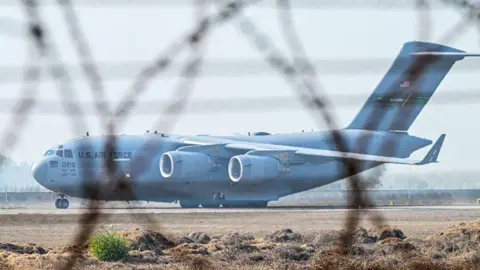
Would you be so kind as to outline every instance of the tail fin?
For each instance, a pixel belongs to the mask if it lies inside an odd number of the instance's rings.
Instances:
[[[440,44],[424,42],[413,41],[405,43],[390,68],[372,94],[347,129],[381,130],[392,131],[407,131],[430,99],[441,82],[456,62],[467,56],[480,56],[479,54],[470,54],[460,50]]]

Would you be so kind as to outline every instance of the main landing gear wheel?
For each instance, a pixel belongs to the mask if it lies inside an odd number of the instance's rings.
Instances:
[[[222,204],[224,208],[266,208],[268,205],[268,201],[227,201]]]
[[[257,202],[252,202],[250,205],[250,207],[255,208],[266,208],[268,205],[268,201],[255,201]]]
[[[208,200],[201,202],[202,207],[205,208],[219,208],[222,204],[222,203],[225,199],[225,197],[223,193],[217,192],[215,194],[214,192],[213,198],[212,200]]]
[[[199,203],[198,202],[186,201],[180,201],[179,203],[182,209],[183,208],[197,208],[199,207]]]
[[[55,201],[55,205],[57,209],[67,209],[69,206],[69,201],[67,199],[63,198],[60,198]]]
[[[203,208],[219,208],[221,204],[222,203],[214,201],[212,202],[202,202],[202,204],[201,204]]]

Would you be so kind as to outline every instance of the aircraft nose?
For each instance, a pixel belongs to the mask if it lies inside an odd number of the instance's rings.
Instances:
[[[45,163],[44,162],[40,162],[40,163],[34,165],[34,166],[32,169],[32,173],[33,177],[38,183],[42,183],[45,181],[47,174],[47,167]]]

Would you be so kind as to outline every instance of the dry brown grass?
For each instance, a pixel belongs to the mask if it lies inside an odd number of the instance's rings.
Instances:
[[[367,229],[359,228],[354,235],[354,244],[346,254],[338,253],[337,244],[342,231],[332,231],[314,236],[300,234],[287,229],[275,231],[262,237],[254,237],[247,233],[232,233],[210,236],[200,232],[192,233],[187,236],[177,238],[149,230],[135,230],[125,231],[120,233],[129,240],[133,249],[123,261],[111,263],[97,261],[88,252],[88,246],[64,246],[46,250],[33,244],[22,246],[7,244],[0,244],[0,269],[54,269],[60,267],[74,254],[79,253],[77,269],[199,269],[319,269],[373,269],[480,269],[480,220],[453,226],[423,238],[409,238],[399,229],[386,226]]]

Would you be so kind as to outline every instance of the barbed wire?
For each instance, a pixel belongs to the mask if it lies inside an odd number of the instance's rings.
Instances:
[[[111,110],[105,97],[102,80],[85,38],[82,33],[72,2],[59,0],[47,3],[62,6],[69,31],[81,60],[82,67],[89,81],[93,93],[96,112],[102,119],[103,127],[108,134],[105,152],[115,151],[117,144],[115,133],[132,113],[149,82],[167,70],[183,49],[190,49],[190,54],[181,71],[181,77],[173,96],[154,125],[163,132],[168,132],[173,126],[184,111],[203,63],[203,50],[206,37],[213,27],[226,23],[232,23],[263,57],[266,63],[282,76],[305,107],[312,109],[314,120],[319,123],[323,120],[331,131],[332,139],[340,152],[347,152],[347,146],[338,127],[329,97],[325,94],[314,66],[307,56],[293,22],[289,0],[276,0],[278,15],[283,37],[294,57],[291,61],[281,53],[266,33],[242,12],[246,6],[264,2],[259,0],[217,1],[195,1],[197,18],[195,26],[192,31],[181,37],[142,70],[121,100],[119,105]],[[88,129],[85,117],[68,71],[60,59],[59,52],[44,25],[37,2],[33,0],[23,0],[22,3],[28,18],[30,39],[35,45],[36,52],[45,64],[57,85],[61,105],[69,118],[73,134],[80,134]],[[117,164],[108,158],[104,167],[108,181],[106,186],[93,186],[87,180],[94,177],[90,170],[80,177],[84,180],[84,190],[90,199],[88,209],[80,219],[80,230],[73,241],[73,245],[81,245],[87,241],[100,215],[98,198],[107,198],[115,191],[121,191],[129,194],[129,198],[136,197],[134,192],[137,177],[146,169],[145,160],[150,160],[159,148],[158,143],[153,139],[148,141],[138,150],[142,154],[133,158],[128,165],[132,175],[128,179],[117,173]],[[19,106],[15,111],[11,122],[17,125],[17,129],[10,128],[6,131],[1,150],[14,147],[14,142],[11,138],[18,135],[26,122],[37,99],[34,87],[39,78],[39,69],[35,56],[26,68],[25,89]],[[358,164],[345,158],[344,171],[350,187],[349,204],[360,207],[373,205],[364,186]],[[340,252],[347,254],[352,242],[352,235],[360,220],[362,212],[357,209],[348,212],[345,222],[345,232]],[[408,75],[405,79],[414,85],[428,67],[437,61],[438,57],[427,55],[417,57],[414,65],[407,70]],[[440,38],[440,43],[457,39],[467,24],[462,22]],[[432,8],[431,2],[425,0],[416,2],[412,1],[396,1],[395,5],[406,6],[408,2],[411,7],[426,10]],[[382,123],[375,107],[367,116],[368,122],[364,125],[368,129],[374,129]],[[368,213],[375,225],[385,224],[386,220],[378,212],[370,211]],[[425,30],[418,35],[428,37],[431,30],[429,26],[430,20],[429,15],[420,15],[424,20]],[[312,6],[338,5],[341,1],[327,1],[320,3],[316,1],[301,1]],[[69,259],[62,269],[71,269],[75,266],[79,253]],[[215,4],[217,11],[213,15],[205,16],[207,4]],[[478,13],[471,12],[464,20],[469,23],[478,19]],[[380,178],[384,171],[380,169],[374,178]],[[370,145],[368,141],[360,150],[366,150]],[[136,5],[153,1],[139,0]],[[103,0],[96,3],[109,3],[113,5],[113,2]],[[243,103],[251,103],[251,99],[244,99]],[[372,0],[359,4],[364,7]],[[480,93],[471,95],[480,98]],[[115,1],[115,5],[121,5],[120,1]],[[154,219],[149,219],[149,223],[155,223]],[[224,99],[217,103],[227,103]],[[300,6],[299,2],[295,2],[296,7]],[[413,113],[411,109],[406,117]]]
[[[93,58],[91,51],[84,35],[81,29],[75,12],[72,4],[70,0],[59,0],[58,2],[64,12],[65,22],[68,27],[71,39],[72,39],[78,54],[81,58],[81,65],[88,79],[95,103],[95,108],[101,120],[102,126],[106,126],[107,124],[108,116],[110,116],[110,107],[106,99],[104,86],[97,66]]]

